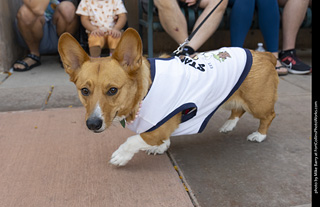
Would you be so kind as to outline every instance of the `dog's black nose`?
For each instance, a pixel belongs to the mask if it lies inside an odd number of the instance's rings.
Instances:
[[[86,124],[89,129],[95,131],[99,130],[102,126],[103,122],[100,118],[89,118],[88,120],[87,118]]]

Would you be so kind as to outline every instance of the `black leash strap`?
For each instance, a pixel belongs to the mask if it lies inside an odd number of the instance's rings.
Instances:
[[[212,10],[203,20],[198,26],[189,36],[183,43],[179,45],[179,46],[173,53],[177,55],[178,54],[182,51],[185,45],[188,44],[193,37],[204,23],[209,17],[216,9],[222,2],[224,0],[220,0],[220,2],[218,2],[218,3]]]

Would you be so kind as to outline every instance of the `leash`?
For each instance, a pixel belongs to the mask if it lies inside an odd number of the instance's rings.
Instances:
[[[182,52],[184,47],[185,47],[186,43],[187,45],[193,37],[204,23],[209,17],[216,9],[222,2],[224,0],[220,0],[220,2],[218,2],[218,3],[212,10],[202,21],[198,26],[189,36],[183,43],[179,45],[179,47],[172,53],[175,55],[177,55]]]

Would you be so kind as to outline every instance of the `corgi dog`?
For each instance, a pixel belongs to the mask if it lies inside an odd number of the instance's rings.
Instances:
[[[104,131],[115,121],[119,121],[138,134],[128,138],[112,155],[110,163],[117,166],[125,166],[139,150],[145,151],[149,154],[163,154],[170,145],[170,136],[201,133],[211,117],[220,106],[231,111],[231,115],[219,131],[225,133],[232,131],[235,127],[239,119],[247,111],[260,121],[259,129],[246,138],[251,141],[261,142],[266,138],[268,129],[275,116],[274,106],[277,99],[278,76],[275,69],[276,59],[271,53],[253,51],[241,48],[222,48],[218,50],[200,53],[192,56],[160,58],[144,58],[141,39],[136,30],[129,28],[123,34],[119,43],[112,56],[101,58],[90,58],[77,41],[69,33],[65,33],[59,38],[58,48],[65,70],[70,75],[70,80],[76,85],[80,99],[86,109],[86,124],[89,129],[96,133]]]

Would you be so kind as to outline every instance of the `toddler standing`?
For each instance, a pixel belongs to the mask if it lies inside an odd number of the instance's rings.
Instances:
[[[88,38],[89,50],[91,57],[100,57],[101,53],[101,50],[107,46],[110,50],[110,55],[112,54],[118,43],[120,39],[121,35],[121,29],[125,26],[127,19],[126,13],[127,13],[122,0],[81,0],[81,1],[76,12],[76,14],[80,15],[82,24],[86,29],[87,34],[88,32]]]

